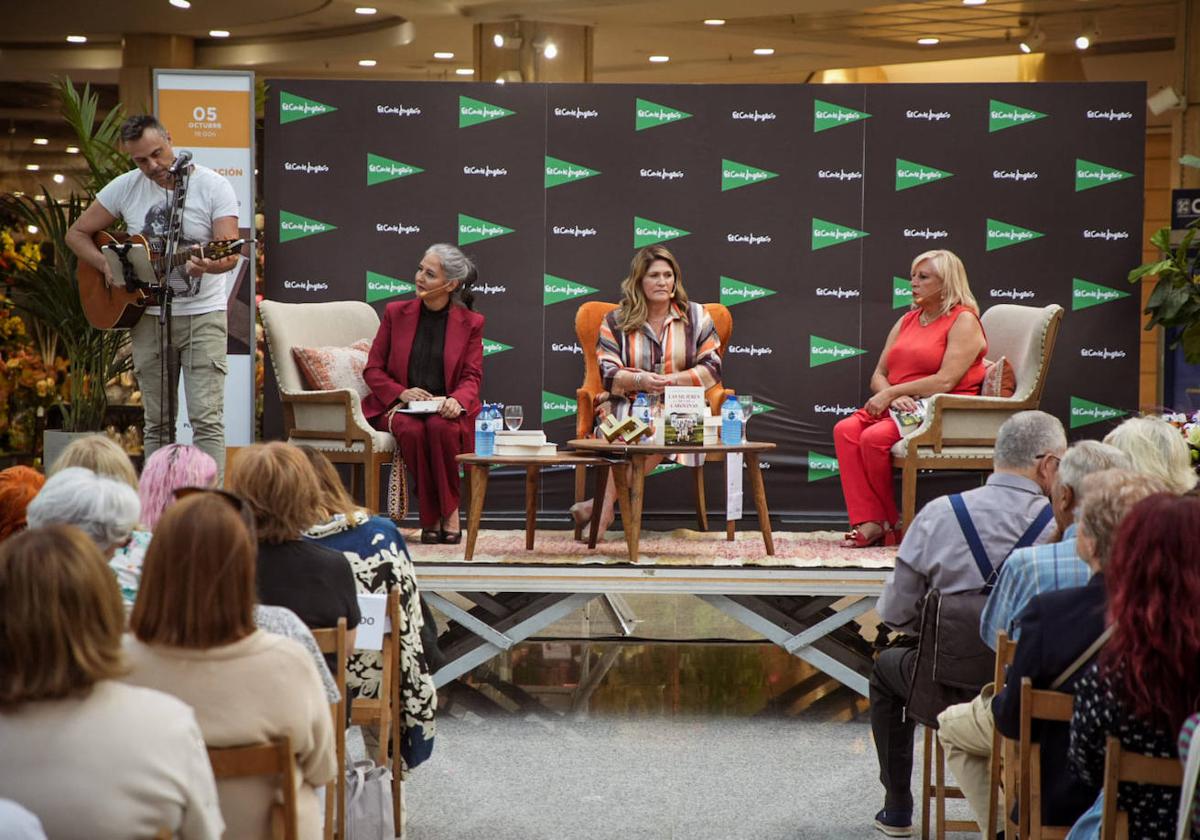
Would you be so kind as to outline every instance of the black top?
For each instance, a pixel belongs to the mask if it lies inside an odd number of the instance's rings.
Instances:
[[[294,540],[276,544],[260,542],[258,547],[257,582],[260,603],[271,606],[281,606],[290,609],[310,628],[334,628],[339,618],[346,617],[348,631],[355,629],[361,619],[354,576],[349,562],[342,553],[309,541]]]
[[[422,388],[435,396],[442,396],[446,394],[443,357],[446,328],[450,304],[437,311],[429,310],[422,301],[418,321],[409,358],[407,375],[409,388]]]

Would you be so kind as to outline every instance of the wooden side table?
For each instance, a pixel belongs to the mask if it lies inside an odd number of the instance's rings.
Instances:
[[[470,494],[464,560],[472,560],[481,519],[490,469],[492,465],[521,466],[526,468],[525,520],[526,550],[532,550],[534,546],[536,525],[537,501],[541,469],[551,466],[595,466],[595,486],[602,499],[610,468],[619,457],[567,452],[558,455],[533,457],[499,456],[482,456],[471,453],[457,455],[457,461],[467,469]],[[599,521],[602,505],[595,505],[590,523],[588,547],[594,550],[598,536]]]

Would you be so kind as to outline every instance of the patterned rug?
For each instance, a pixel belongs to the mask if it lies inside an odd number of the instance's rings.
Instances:
[[[799,568],[842,568],[891,569],[894,563],[896,548],[849,549],[841,546],[842,532],[822,531],[802,532],[774,531],[775,556],[767,556],[761,534],[755,531],[738,531],[734,542],[728,542],[723,531],[699,532],[685,528],[669,532],[643,531],[640,542],[640,555],[634,565],[735,567],[756,566]],[[481,530],[478,535],[473,563],[553,565],[557,564],[602,565],[630,564],[622,532],[612,531],[590,551],[584,543],[574,541],[572,531],[542,530],[537,531],[534,551],[526,551],[524,530]],[[463,545],[424,545],[420,543],[418,529],[404,529],[412,559],[418,562],[463,562]]]

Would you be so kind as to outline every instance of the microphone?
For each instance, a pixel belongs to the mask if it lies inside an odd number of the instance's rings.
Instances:
[[[437,286],[417,291],[416,294],[418,298],[423,299],[430,295],[435,294],[452,285],[451,282],[444,282]]]
[[[177,175],[189,165],[194,155],[189,151],[180,151],[175,160],[169,168],[168,172],[173,175]]]

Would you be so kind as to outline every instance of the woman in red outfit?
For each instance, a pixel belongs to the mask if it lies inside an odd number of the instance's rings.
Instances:
[[[977,394],[984,377],[983,359],[987,346],[976,302],[970,291],[966,271],[959,257],[947,250],[933,250],[916,256],[911,267],[912,308],[894,324],[869,384],[874,394],[860,410],[835,425],[834,439],[842,486],[852,529],[846,536],[845,546],[854,547],[897,543],[899,534],[893,528],[898,519],[894,495],[890,448],[902,437],[888,410],[914,411],[917,399],[940,393]]]
[[[472,310],[473,295],[469,289],[475,278],[475,266],[457,247],[439,243],[428,248],[416,273],[417,299],[388,304],[364,370],[364,379],[372,391],[361,403],[367,420],[377,429],[389,431],[395,436],[407,469],[415,474],[423,543],[458,543],[462,537],[459,521],[460,484],[456,455],[473,451],[473,421],[480,408],[479,393],[482,374],[482,331],[485,318]],[[399,413],[412,401],[442,399],[436,412],[427,414]]]

